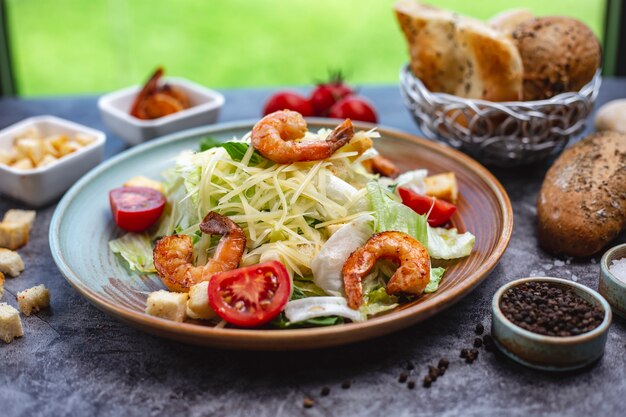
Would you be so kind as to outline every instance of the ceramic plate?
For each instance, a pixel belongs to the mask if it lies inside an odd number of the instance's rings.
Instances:
[[[512,210],[507,194],[497,180],[481,165],[460,152],[430,141],[387,128],[379,128],[382,138],[376,142],[377,149],[404,170],[427,168],[431,174],[452,171],[456,173],[460,191],[458,210],[451,221],[462,232],[469,230],[476,236],[475,246],[470,257],[446,264],[447,270],[437,293],[424,296],[389,313],[367,321],[320,328],[281,330],[253,330],[212,327],[188,323],[178,323],[150,316],[143,312],[148,292],[164,288],[157,275],[137,275],[128,272],[108,249],[108,241],[121,235],[111,218],[107,191],[119,186],[131,177],[139,175],[158,178],[163,170],[173,165],[175,157],[185,149],[197,149],[200,138],[207,136],[227,140],[251,130],[252,121],[199,128],[178,133],[133,148],[107,161],[89,173],[70,189],[59,204],[51,221],[50,242],[53,257],[61,272],[75,289],[98,308],[133,326],[157,335],[189,343],[229,348],[275,350],[315,348],[350,343],[387,334],[424,320],[448,307],[465,296],[485,278],[498,262],[509,242],[513,224]],[[334,123],[319,119],[312,119],[309,128],[334,127]],[[372,126],[356,124],[364,130]]]

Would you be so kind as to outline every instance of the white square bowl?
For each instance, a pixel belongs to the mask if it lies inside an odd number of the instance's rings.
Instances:
[[[102,161],[104,154],[104,148],[106,137],[103,132],[69,121],[52,116],[39,116],[26,119],[4,129],[0,130],[0,148],[8,149],[12,147],[14,137],[34,126],[44,137],[56,134],[65,134],[69,136],[74,136],[78,134],[86,134],[94,138],[93,142],[47,166],[33,169],[23,170],[17,169],[0,164],[0,193],[7,195],[35,207],[44,206],[59,197],[84,174]]]
[[[139,119],[129,114],[134,99],[142,87],[138,86],[130,87],[104,95],[99,99],[98,104],[103,120],[109,129],[129,144],[135,145],[157,137],[194,127],[215,123],[219,115],[220,110],[224,103],[224,96],[218,92],[181,78],[168,77],[164,80],[169,84],[182,90],[189,98],[191,107],[176,113],[152,120],[145,120]]]

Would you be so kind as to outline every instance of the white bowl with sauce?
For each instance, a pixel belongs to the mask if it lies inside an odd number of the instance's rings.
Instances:
[[[99,99],[98,104],[102,118],[109,129],[130,145],[135,145],[161,136],[195,127],[211,124],[216,122],[225,100],[223,94],[185,79],[172,77],[164,77],[165,82],[180,89],[189,99],[191,107],[166,116],[150,120],[143,120],[130,115],[130,109],[135,98],[141,88],[140,86],[133,86],[104,95]]]
[[[52,116],[39,116],[26,119],[0,130],[0,148],[9,150],[12,146],[14,138],[20,134],[32,128],[36,128],[43,137],[59,134],[64,134],[71,137],[81,134],[85,134],[94,138],[92,142],[46,166],[29,169],[18,169],[0,163],[0,193],[11,197],[34,207],[39,207],[49,204],[59,197],[84,174],[103,160],[106,135],[102,132],[74,122]]]

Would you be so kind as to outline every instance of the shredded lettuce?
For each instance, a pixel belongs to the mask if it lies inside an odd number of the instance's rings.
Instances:
[[[293,279],[293,288],[291,298],[291,300],[295,300],[308,297],[314,297],[325,296],[326,294],[324,291],[312,282],[308,281]]]
[[[373,234],[372,224],[375,219],[369,215],[363,215],[339,228],[324,244],[312,261],[311,266],[315,284],[327,293],[331,295],[343,295],[343,282],[342,269],[350,254],[364,244]]]
[[[381,286],[366,293],[364,297],[364,303],[359,309],[361,313],[367,316],[371,316],[379,314],[386,311],[392,310],[398,306],[398,298],[395,296],[387,294],[385,287]]]
[[[433,228],[428,226],[428,250],[431,257],[437,259],[454,259],[469,256],[472,250],[475,240],[475,236],[469,232],[459,234],[457,229]]]
[[[322,327],[335,325],[341,324],[345,321],[342,317],[336,316],[320,317],[302,321],[295,323],[288,320],[282,311],[270,324],[271,326],[276,327],[281,329],[294,328],[317,327]]]
[[[445,269],[441,267],[431,268],[430,273],[430,280],[424,291],[426,293],[432,293],[437,291],[440,282],[443,276]]]
[[[408,234],[428,247],[427,221],[425,216],[419,215],[411,209],[400,202],[396,200],[397,197],[385,190],[383,186],[376,182],[368,182],[367,187],[370,204],[375,220],[375,232],[392,231],[400,231]]]
[[[148,235],[144,233],[128,233],[119,238],[109,242],[109,247],[112,252],[121,256],[128,264],[130,269],[142,273],[151,273],[156,272],[153,262],[153,254],[152,243]]]
[[[176,163],[176,173],[181,179],[185,194],[170,200],[173,205],[170,229],[191,236],[198,230],[199,220],[210,210],[229,217],[243,228],[247,237],[247,251],[242,261],[242,265],[249,265],[269,257],[279,260],[285,264],[290,274],[302,276],[311,274],[311,262],[328,237],[326,229],[330,225],[346,223],[369,212],[369,207],[362,204],[366,193],[365,184],[375,177],[365,171],[361,164],[355,162],[359,152],[339,150],[325,160],[287,164],[276,164],[258,155],[245,137],[240,141],[221,143],[214,141],[205,145],[206,151],[196,153],[188,152],[179,156]],[[194,246],[196,254],[205,254],[211,250],[208,239],[200,239]],[[320,131],[316,136],[309,131],[308,135],[319,139],[328,132]],[[373,132],[357,132],[365,137],[374,136]],[[192,206],[195,216],[189,216],[187,204]]]
[[[364,320],[365,317],[357,310],[354,310],[347,306],[347,301],[344,297],[336,296],[320,296],[316,297],[310,297],[289,301],[286,305],[284,311],[286,318],[290,321],[294,323],[321,317],[338,316],[346,318],[356,322]]]
[[[418,194],[422,194],[422,195],[426,193],[426,186],[424,180],[428,176],[428,171],[424,169],[420,169],[416,170],[410,171],[400,174],[396,179],[396,187],[403,187],[408,189]]]

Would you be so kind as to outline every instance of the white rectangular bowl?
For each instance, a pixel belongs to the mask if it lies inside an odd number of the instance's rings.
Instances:
[[[130,87],[104,95],[99,99],[98,104],[103,120],[109,129],[130,145],[135,145],[157,137],[195,127],[216,123],[221,108],[224,103],[224,96],[218,92],[181,78],[167,77],[165,81],[183,91],[189,98],[191,107],[176,113],[152,120],[144,120],[131,116],[129,112],[133,102],[142,87],[136,86]]]
[[[26,119],[4,129],[0,130],[0,148],[8,149],[12,147],[14,137],[30,128],[36,127],[43,137],[56,134],[65,134],[72,137],[82,133],[96,138],[93,142],[62,158],[48,166],[26,170],[17,169],[0,164],[0,193],[7,195],[35,207],[43,206],[58,198],[85,173],[101,162],[104,156],[104,148],[106,137],[103,132],[69,121],[52,116],[39,116]]]

